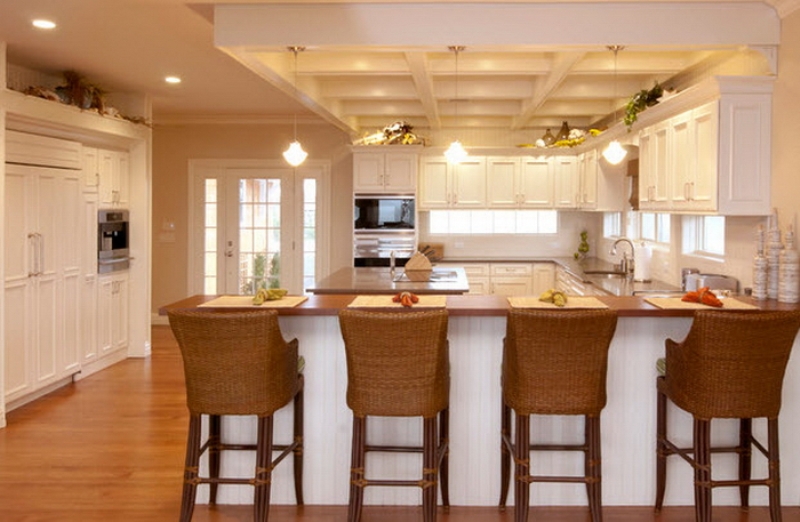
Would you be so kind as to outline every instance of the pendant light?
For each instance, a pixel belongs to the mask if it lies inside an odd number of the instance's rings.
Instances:
[[[468,155],[468,153],[459,141],[454,140],[444,154],[448,162],[452,164],[458,164],[465,160]],[[458,123],[458,102],[459,98],[458,87],[458,54],[466,48],[463,46],[450,46],[447,48],[455,54],[455,96],[454,100],[455,104],[455,122]]]
[[[294,140],[286,151],[283,152],[283,157],[292,167],[296,167],[303,163],[308,155],[303,149],[297,138],[297,114],[295,111],[294,118]],[[295,94],[297,91],[297,71],[298,53],[304,51],[306,47],[300,46],[291,46],[287,49],[294,53],[294,86]]]
[[[603,157],[610,163],[614,165],[619,164],[625,157],[627,152],[621,145],[618,140],[615,139],[610,142],[602,153]],[[617,55],[620,50],[624,49],[624,47],[620,45],[609,45],[607,48],[614,53],[614,119],[613,123],[617,123],[617,110],[616,106],[617,90]]]

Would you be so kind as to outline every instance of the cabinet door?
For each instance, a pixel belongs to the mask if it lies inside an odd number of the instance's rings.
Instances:
[[[384,164],[384,190],[393,193],[413,193],[416,188],[416,182],[418,170],[418,158],[417,154],[403,153],[386,153]]]
[[[551,157],[528,158],[522,158],[518,180],[518,195],[521,208],[552,208],[554,204],[553,162]],[[493,178],[489,175],[487,182],[493,182]]]
[[[669,126],[667,121],[643,130],[640,139],[640,179],[639,183],[640,207],[644,210],[660,210],[667,209],[669,204],[668,189],[669,154],[668,143]]]
[[[79,371],[80,365],[81,276],[83,258],[88,254],[83,251],[83,196],[82,192],[83,178],[80,171],[65,171],[59,180],[58,221],[59,232],[53,239],[56,243],[56,259],[58,275],[58,312],[57,354],[59,377],[69,376]]]
[[[689,180],[688,191],[690,195],[692,208],[696,210],[717,210],[718,182],[718,158],[719,128],[718,103],[714,102],[698,108],[692,111],[692,117],[693,141],[692,146],[694,162],[692,171],[693,175]]]
[[[530,276],[524,277],[502,276],[493,276],[491,280],[492,294],[504,296],[522,296],[531,295],[532,291],[532,281]]]
[[[464,208],[480,208],[486,206],[486,165],[485,158],[468,158],[452,168],[453,182],[453,187],[452,206]]]
[[[127,273],[115,275],[114,286],[112,290],[112,343],[114,350],[125,349],[128,345],[128,283],[129,279]]]
[[[98,321],[97,326],[97,355],[101,357],[113,351],[112,334],[112,299],[114,287],[114,279],[110,276],[98,277],[97,312]]]
[[[354,193],[369,193],[382,192],[384,184],[383,182],[384,164],[385,157],[383,153],[379,153],[360,152],[353,155],[353,162],[354,176],[353,181]]]
[[[535,263],[533,266],[533,279],[532,294],[536,296],[549,289],[554,288],[555,284],[555,266],[551,263]]]
[[[599,176],[598,155],[596,150],[590,150],[583,154],[583,162],[580,169],[580,200],[579,207],[585,209],[593,209],[597,208],[598,198],[598,180]]]
[[[694,175],[693,169],[695,153],[692,132],[692,121],[691,110],[669,119],[669,130],[671,134],[672,147],[671,156],[671,170],[669,178],[669,191],[672,207],[676,209],[684,209],[688,207],[691,199],[690,187],[693,181]]]
[[[83,160],[82,165],[82,172],[84,185],[84,189],[96,191],[99,184],[99,164],[98,151],[96,148],[83,146],[82,151],[82,156]]]
[[[100,206],[104,208],[108,208],[114,205],[116,201],[116,186],[118,183],[118,172],[116,169],[116,159],[113,151],[100,149],[98,153],[99,194]]]
[[[116,152],[116,167],[117,173],[116,177],[117,205],[122,208],[129,208],[129,189],[130,167],[130,157],[128,152]]]
[[[520,164],[517,158],[494,157],[487,160],[487,192],[488,206],[495,208],[516,208],[520,202],[518,186],[518,181],[520,168]]]
[[[420,173],[419,191],[418,198],[418,205],[420,209],[436,209],[447,208],[450,203],[450,194],[451,190],[450,181],[450,166],[444,157],[425,157],[422,161],[422,169]]]
[[[577,168],[577,159],[573,156],[556,156],[554,160],[553,179],[554,177],[554,204],[555,208],[575,208],[577,204],[576,198],[577,194],[578,175]]]

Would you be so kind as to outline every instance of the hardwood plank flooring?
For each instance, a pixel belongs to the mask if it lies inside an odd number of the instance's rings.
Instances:
[[[8,414],[8,428],[0,430],[0,522],[143,522],[178,521],[187,418],[180,353],[168,327],[156,325],[153,329],[153,353],[151,358],[126,360],[106,370],[70,385]],[[669,507],[657,516],[650,507],[608,507],[604,508],[605,522],[690,522],[694,520],[693,507]],[[272,506],[270,513],[272,522],[330,522],[346,520],[346,506]],[[502,512],[495,507],[470,508],[454,506],[448,513],[441,512],[441,522],[512,522],[513,508]],[[195,510],[195,522],[251,521],[251,506],[199,506]],[[531,511],[531,522],[583,522],[589,520],[586,508],[564,507],[534,507]],[[416,507],[380,507],[366,506],[363,521],[399,522],[421,520],[421,510]],[[767,508],[759,507],[744,511],[736,507],[714,507],[713,522],[768,522]],[[784,522],[800,521],[800,507],[784,507]]]

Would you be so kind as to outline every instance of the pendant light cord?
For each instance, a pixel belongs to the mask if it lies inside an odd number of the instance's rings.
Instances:
[[[614,115],[614,119],[613,124],[616,124],[617,120],[617,98],[618,76],[618,72],[617,57],[619,51],[624,49],[624,46],[620,45],[610,45],[606,47],[614,53],[614,86],[613,91]]]
[[[305,50],[305,46],[290,46],[289,50],[293,52],[294,56],[294,72],[293,83],[294,93],[295,99],[297,96],[297,87],[298,65],[298,53]],[[294,141],[297,141],[297,110],[294,111],[293,125]]]

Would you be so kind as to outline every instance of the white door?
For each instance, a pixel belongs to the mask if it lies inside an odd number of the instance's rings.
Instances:
[[[259,288],[287,288],[291,294],[302,294],[305,288],[311,287],[318,276],[324,273],[327,259],[326,234],[321,225],[329,221],[322,218],[322,200],[328,190],[319,190],[326,179],[327,167],[312,166],[295,169],[276,166],[252,166],[198,165],[193,171],[194,182],[193,201],[194,216],[192,293],[243,295],[253,294]]]

